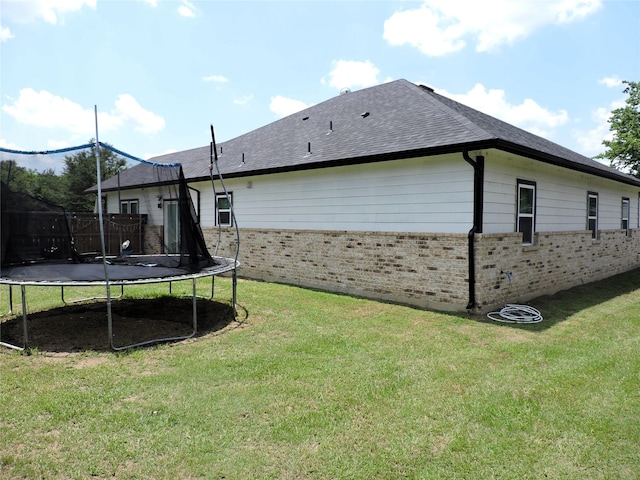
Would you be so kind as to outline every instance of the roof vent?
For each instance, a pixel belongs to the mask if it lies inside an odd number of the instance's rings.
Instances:
[[[345,94],[351,93],[351,90],[349,88],[345,87],[340,90],[340,95],[344,95]]]
[[[306,116],[301,119],[304,121],[305,121],[309,119],[309,116]]]
[[[433,93],[434,91],[434,89],[428,86],[421,84],[419,86],[424,89],[428,91]]]
[[[361,113],[361,117],[363,118],[367,118],[370,114],[370,112],[366,111],[368,112],[365,112]]]

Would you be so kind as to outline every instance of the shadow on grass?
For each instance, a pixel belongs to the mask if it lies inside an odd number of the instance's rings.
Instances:
[[[29,313],[28,318],[29,349],[46,352],[65,353],[88,351],[111,351],[108,335],[107,308],[105,301],[70,305],[39,312]],[[171,338],[189,335],[193,330],[193,318],[192,299],[167,296],[148,299],[124,299],[112,301],[111,307],[114,344],[118,346],[144,342],[159,338]],[[197,299],[197,331],[194,337],[198,337],[223,330],[235,321],[232,306],[227,304],[210,300]],[[21,312],[2,323],[2,341],[17,345],[23,345],[23,322]]]
[[[483,321],[505,326],[533,331],[542,331],[548,329],[581,311],[608,301],[622,295],[628,294],[640,288],[640,268],[602,280],[579,286],[550,295],[539,297],[526,303],[539,310],[543,316],[542,322],[535,324],[520,324],[495,322],[485,317]]]

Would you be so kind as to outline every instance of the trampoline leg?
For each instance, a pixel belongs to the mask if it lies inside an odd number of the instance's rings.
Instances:
[[[196,283],[196,279],[195,276],[192,280],[192,295],[193,317],[193,334],[194,336],[197,331],[197,302]]]
[[[12,349],[22,351],[26,350],[28,342],[28,322],[26,306],[26,297],[25,286],[21,285],[22,310],[23,324],[23,332],[24,338],[23,347],[6,342],[0,341],[0,345]],[[10,299],[12,296],[11,285],[10,287]],[[12,301],[10,301],[11,306],[10,307],[12,313]]]
[[[13,313],[13,296],[12,285],[9,285],[9,315],[12,315]]]
[[[28,322],[27,318],[26,297],[26,289],[25,285],[21,285],[21,291],[22,311],[23,321],[24,343],[24,348],[26,349],[28,342]]]
[[[236,290],[237,292],[237,278],[236,269],[233,270],[232,279],[232,298],[233,314],[234,318],[237,317],[236,301],[237,297]]]
[[[114,345],[113,338],[113,320],[110,299],[109,299],[107,303],[107,313],[108,335],[109,343],[110,347],[114,350],[118,350],[117,349]]]

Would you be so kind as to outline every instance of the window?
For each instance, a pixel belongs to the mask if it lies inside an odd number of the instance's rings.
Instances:
[[[622,201],[621,224],[621,228],[625,230],[627,235],[630,235],[629,216],[630,206],[630,202],[629,198],[623,198]]]
[[[139,213],[138,206],[138,200],[123,200],[120,204],[120,213],[125,214],[137,214]]]
[[[228,192],[228,196],[225,194],[216,194],[216,221],[217,225],[224,226],[232,226],[232,192]]]
[[[516,231],[523,233],[523,245],[531,245],[534,243],[535,223],[535,213],[536,187],[535,183],[522,181],[519,180],[517,188],[517,220]]]
[[[593,192],[589,192],[587,202],[587,229],[591,230],[593,239],[597,239],[598,223],[598,194]]]
[[[164,208],[163,212],[164,218],[164,253],[180,253],[181,249],[180,240],[180,213],[178,200],[166,200],[164,203]]]

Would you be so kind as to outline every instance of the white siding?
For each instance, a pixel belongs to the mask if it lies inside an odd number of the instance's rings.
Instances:
[[[120,194],[120,200],[138,200],[139,204],[139,213],[148,215],[148,225],[163,225],[163,202],[166,200],[177,199],[177,194],[175,187],[167,186],[164,187],[151,187],[133,190],[122,190]],[[109,192],[107,196],[107,213],[119,213],[118,192]],[[195,195],[192,194],[193,200],[196,201]]]
[[[473,204],[473,168],[463,160],[461,153],[431,157],[247,177],[225,180],[228,191],[233,193],[234,211],[240,228],[441,233],[467,233],[472,226]],[[587,229],[587,192],[598,192],[598,226],[600,230],[621,229],[621,198],[630,198],[630,228],[638,228],[638,188],[494,150],[485,152],[484,233],[507,233],[515,231],[516,213],[516,187],[518,179],[536,182],[536,232],[582,231]],[[166,200],[173,197],[171,192],[152,188],[122,192],[122,199],[139,199],[140,212],[149,214],[149,225],[162,225],[164,211],[157,207],[159,194]],[[202,227],[215,226],[214,198],[211,183],[206,181],[190,184],[199,191]],[[108,212],[118,212],[117,195],[110,193]],[[216,193],[222,193],[221,183],[216,182]]]
[[[621,205],[623,196],[630,199],[630,228],[638,228],[638,188],[598,177],[495,151],[485,153],[485,193],[484,224],[483,228],[485,233],[515,232],[516,198],[517,179],[536,182],[536,231],[543,232],[587,230],[587,192],[598,192],[598,230],[621,229]]]
[[[336,167],[225,180],[226,188],[233,193],[234,210],[241,228],[268,228],[314,230],[429,232],[465,233],[472,227],[473,195],[473,169],[458,155],[452,155],[352,166]],[[204,182],[191,185],[201,191],[202,226],[213,226],[214,216],[211,186]],[[216,189],[220,192],[221,188],[218,182]]]

